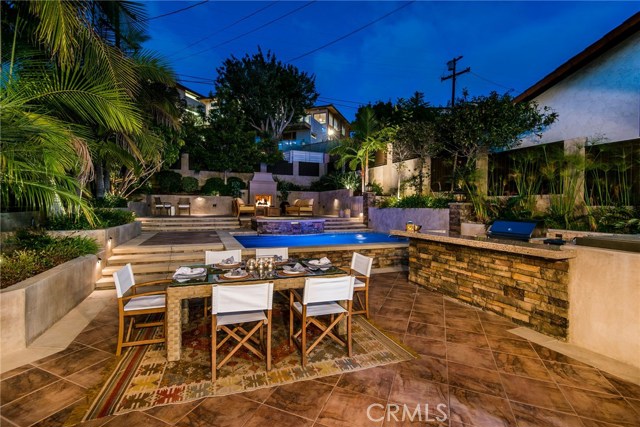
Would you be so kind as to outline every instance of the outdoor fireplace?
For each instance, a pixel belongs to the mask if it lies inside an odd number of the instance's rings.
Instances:
[[[257,206],[264,206],[268,207],[272,205],[272,197],[271,195],[263,194],[258,194],[260,195],[255,195],[254,204]]]

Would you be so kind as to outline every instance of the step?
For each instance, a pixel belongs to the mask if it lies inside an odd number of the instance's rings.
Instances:
[[[108,260],[108,266],[123,266],[130,262],[133,266],[141,264],[164,262],[175,262],[177,261],[191,263],[196,263],[204,260],[204,251],[193,251],[195,252],[173,253],[138,254],[113,255]]]
[[[146,246],[132,245],[122,245],[114,248],[112,254],[114,255],[137,254],[172,253],[204,252],[206,250],[223,250],[224,248],[223,243],[200,243],[196,244],[174,245],[173,246],[167,245],[150,245]]]
[[[151,281],[160,280],[170,279],[173,275],[173,271],[168,273],[141,274],[134,274],[134,276],[136,283],[143,283]],[[103,275],[103,277],[96,282],[96,289],[115,289],[115,284],[112,275]]]
[[[228,230],[233,230],[241,228],[236,224],[232,226],[223,225],[225,226],[204,226],[200,225],[184,226],[168,226],[164,225],[152,226],[147,226],[143,225],[141,228],[142,231],[154,232],[165,231],[205,231]]]

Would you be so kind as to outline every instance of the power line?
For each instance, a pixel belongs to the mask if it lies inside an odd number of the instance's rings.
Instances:
[[[449,71],[453,72],[447,76],[441,77],[441,82],[446,81],[444,80],[452,79],[452,90],[451,103],[451,107],[454,107],[455,103],[456,83],[457,76],[467,73],[471,71],[470,67],[458,72],[456,71],[457,63],[463,56],[459,56],[446,63]]]
[[[211,82],[215,82],[215,80],[211,78],[197,76],[182,74],[175,74],[178,76],[182,76],[200,80],[205,81]]]
[[[349,37],[354,34],[382,20],[404,8],[415,2],[415,0],[412,0],[395,9],[380,17],[340,37],[319,47],[298,56],[288,60],[287,62],[292,62],[302,58],[318,51],[334,44]]]
[[[299,7],[288,12],[270,21],[251,30],[237,36],[233,38],[227,40],[212,47],[196,52],[192,54],[177,58],[176,60],[183,60],[191,57],[197,55],[210,51],[234,41],[268,26],[276,22],[301,10],[309,6],[318,0],[312,0]]]
[[[142,22],[148,22],[157,19],[179,13],[198,6],[206,3],[210,0],[205,0],[198,3],[191,5],[187,7],[163,14],[143,20]]]
[[[511,88],[488,79],[482,76],[481,76],[474,72],[471,72],[471,74],[478,78],[494,85],[497,86],[501,87],[508,90],[509,91],[515,91],[515,89],[511,87]]]
[[[222,32],[255,15],[278,3],[277,1],[273,1],[265,6],[245,16],[222,28],[188,45],[183,48],[168,55],[169,57],[192,47]]]
[[[334,98],[321,96],[320,98],[328,100],[343,102],[351,103],[359,105],[364,105],[368,104],[364,102],[347,100]]]

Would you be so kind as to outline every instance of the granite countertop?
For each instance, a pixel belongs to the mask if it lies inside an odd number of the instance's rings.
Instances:
[[[454,235],[449,233],[431,233],[427,232],[423,233],[408,232],[400,230],[391,230],[390,234],[414,239],[444,243],[511,253],[518,255],[526,255],[549,259],[561,260],[573,258],[576,256],[575,250],[569,249],[566,245],[562,247],[523,242],[490,239],[486,237],[475,237]]]

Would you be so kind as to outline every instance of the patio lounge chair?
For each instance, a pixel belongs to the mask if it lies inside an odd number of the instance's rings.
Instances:
[[[184,209],[188,210],[188,214],[190,217],[190,208],[191,204],[189,198],[179,198],[178,204],[177,206],[178,216],[180,213],[180,209]]]
[[[256,205],[248,205],[240,198],[235,198],[232,203],[233,212],[234,216],[238,217],[243,213],[249,213],[255,216],[256,214]]]
[[[295,215],[300,216],[304,213],[313,216],[313,208],[314,198],[308,199],[296,199],[293,204],[293,205],[286,207],[286,211],[287,215]]]

